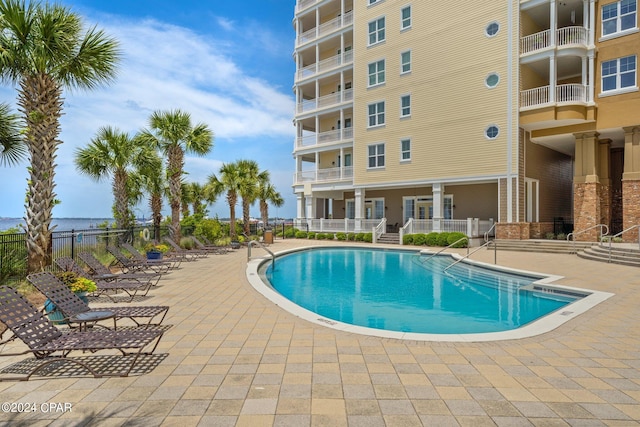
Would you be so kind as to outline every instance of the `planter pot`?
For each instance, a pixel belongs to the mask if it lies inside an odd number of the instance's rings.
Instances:
[[[162,259],[162,252],[158,251],[149,251],[146,253],[148,261],[149,260],[158,260]]]
[[[241,247],[240,242],[236,241],[231,241],[230,245],[232,249],[239,249]]]

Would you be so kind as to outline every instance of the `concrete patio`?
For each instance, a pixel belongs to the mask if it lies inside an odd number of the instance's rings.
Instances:
[[[79,425],[202,426],[369,426],[640,426],[640,269],[589,261],[570,255],[536,254],[500,251],[497,258],[500,265],[565,276],[558,284],[611,292],[615,295],[579,317],[546,334],[520,340],[474,343],[404,341],[345,333],[304,321],[274,305],[251,287],[245,276],[246,248],[235,252],[188,263],[159,282],[162,286],[150,292],[150,297],[135,303],[172,306],[164,323],[175,325],[165,335],[155,353],[166,354],[150,372],[125,378],[96,379],[86,377],[48,378],[38,377],[26,382],[1,382],[0,391],[2,402],[43,403],[72,403],[71,411],[41,411],[20,414],[0,412],[0,425],[59,426]],[[327,245],[327,241],[277,240],[270,248],[276,252],[298,246]],[[477,261],[493,262],[493,252],[481,251],[472,256]],[[0,358],[0,369],[25,358]],[[22,348],[21,343],[0,347],[0,351],[7,352]],[[265,254],[261,249],[254,248],[254,256]]]

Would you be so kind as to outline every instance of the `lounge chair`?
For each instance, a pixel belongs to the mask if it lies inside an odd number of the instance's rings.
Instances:
[[[189,257],[187,260],[194,260],[197,258],[207,257],[210,254],[205,251],[194,249],[185,249],[180,246],[174,241],[171,238],[165,237],[165,241],[170,245],[172,249],[171,253],[172,253]]]
[[[149,260],[142,255],[132,244],[124,242],[126,243],[121,243],[121,245],[125,250],[131,254],[133,260],[141,263],[148,262],[153,265],[157,265],[167,272],[172,269],[178,268],[182,260],[182,257],[174,257],[171,259]]]
[[[28,380],[33,374],[50,365],[68,361],[82,366],[97,378],[105,376],[128,376],[141,354],[151,354],[156,348],[164,332],[161,328],[138,328],[118,330],[103,329],[86,331],[72,330],[63,333],[36,308],[14,289],[6,286],[0,286],[0,319],[14,335],[2,343],[19,338],[29,349],[16,353],[1,352],[0,356],[14,356],[32,353],[38,361],[25,376],[5,378],[0,377],[0,381],[11,380]],[[123,361],[131,360],[122,371],[115,371],[114,366],[110,364],[108,372],[98,372],[85,360],[66,357],[73,351],[84,351],[95,352],[100,350],[119,350],[124,357]],[[142,351],[147,348],[152,348],[147,352]]]
[[[63,322],[72,326],[76,324],[81,326],[101,320],[114,318],[114,329],[119,319],[126,318],[130,319],[138,326],[160,325],[168,312],[169,306],[135,306],[98,308],[92,309],[51,272],[43,272],[27,275],[27,280],[55,305],[57,311],[63,315]],[[143,324],[137,318],[148,319]],[[151,323],[155,318],[159,318],[157,322]]]
[[[164,274],[168,272],[167,266],[157,262],[157,261],[144,260],[140,261],[126,256],[116,247],[108,245],[107,250],[115,259],[118,266],[126,273],[148,273],[152,272],[158,274]]]
[[[195,243],[199,250],[202,250],[210,253],[219,254],[224,254],[228,253],[228,251],[226,247],[220,246],[215,245],[205,244],[199,240],[196,236],[191,236],[192,241]]]
[[[154,284],[148,280],[111,280],[107,280],[102,276],[92,276],[75,263],[70,257],[62,257],[55,260],[56,264],[65,271],[72,271],[78,275],[95,281],[98,290],[94,293],[96,296],[105,295],[113,302],[115,301],[110,292],[124,292],[130,297],[128,302],[132,301],[139,291],[141,296],[146,296],[149,290]]]
[[[80,276],[85,277],[100,283],[105,282],[129,282],[142,284],[146,284],[150,286],[156,286],[162,275],[153,273],[113,273],[105,266],[101,264],[99,260],[89,253],[79,253],[78,257],[89,267],[90,271],[85,270],[70,257],[61,257],[56,259],[55,262],[63,271],[71,271]]]

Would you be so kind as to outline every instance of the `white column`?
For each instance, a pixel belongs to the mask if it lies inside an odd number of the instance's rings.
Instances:
[[[432,185],[433,205],[433,225],[434,231],[441,231],[441,222],[444,217],[443,207],[444,186],[440,183],[436,183]]]
[[[550,33],[549,35],[550,39],[549,41],[550,45],[554,46],[558,43],[556,42],[557,34],[557,19],[556,2],[551,0],[550,5]]]
[[[315,181],[318,181],[319,177],[319,172],[320,168],[319,161],[320,160],[319,157],[320,156],[319,152],[315,152]]]
[[[593,47],[594,46],[595,34],[596,29],[595,28],[595,4],[596,0],[590,0],[589,3],[589,35],[588,39],[589,43],[589,47]]]
[[[297,192],[296,197],[296,204],[297,210],[296,217],[299,218],[305,218],[305,211],[304,198],[303,194]]]
[[[344,149],[345,148],[341,147],[339,157],[340,155],[339,161],[340,175],[340,179],[343,179],[344,163]]]
[[[555,56],[550,56],[549,61],[549,81],[550,85],[549,90],[549,102],[556,102],[556,93],[557,77],[556,64],[556,60]]]
[[[306,217],[308,219],[314,219],[316,215],[315,214],[315,208],[317,199],[315,197],[307,196],[309,197],[305,197]]]
[[[364,217],[365,192],[365,190],[361,188],[355,188],[355,207],[356,231],[359,231],[358,227],[359,220],[363,219]]]
[[[595,72],[594,68],[595,68],[594,54],[592,51],[588,56],[588,84],[589,88],[588,93],[588,102],[594,102],[595,80]]]

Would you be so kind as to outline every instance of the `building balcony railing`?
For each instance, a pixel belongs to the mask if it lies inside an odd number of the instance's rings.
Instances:
[[[344,91],[340,91],[311,100],[306,100],[297,104],[297,112],[298,114],[311,112],[312,111],[335,106],[347,102],[353,101],[353,89],[349,89]]]
[[[560,47],[574,45],[580,45],[586,47],[588,43],[588,29],[580,26],[573,26],[569,27],[564,27],[557,30],[555,38],[551,36],[551,30],[547,30],[526,36],[522,37],[520,41],[520,53],[524,55],[536,51],[548,48],[554,46]]]
[[[300,230],[318,232],[371,232],[375,228],[385,221],[385,219],[316,219],[296,218],[294,221],[294,227]]]
[[[345,181],[351,181],[353,177],[353,166],[348,166],[346,167],[342,167],[322,169],[307,171],[299,171],[294,174],[294,184],[313,183],[325,183]]]
[[[353,140],[353,128],[349,127],[349,128],[334,130],[296,138],[296,148],[304,148],[334,143],[338,143]]]
[[[348,51],[343,53],[310,65],[298,70],[296,74],[296,79],[300,80],[312,77],[312,76],[332,70],[342,66],[352,64],[353,62],[353,51]]]
[[[297,46],[310,42],[328,34],[346,27],[353,23],[353,12],[351,11],[343,15],[337,17],[301,34],[298,35],[296,42]]]
[[[323,0],[299,0],[297,3],[296,8],[296,12],[299,12],[310,7],[319,2]]]
[[[589,86],[578,84],[566,84],[556,86],[555,97],[551,99],[551,86],[545,86],[521,91],[520,98],[520,108],[534,108],[546,106],[553,104],[585,104],[590,102],[589,95]]]

